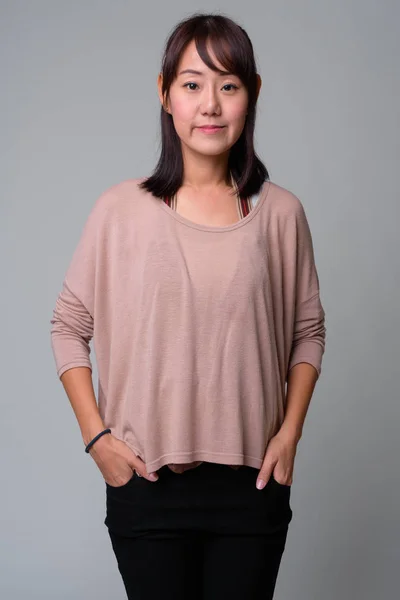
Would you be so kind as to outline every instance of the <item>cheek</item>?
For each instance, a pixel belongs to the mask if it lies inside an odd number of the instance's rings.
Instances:
[[[174,119],[174,122],[179,123],[183,125],[192,123],[193,117],[193,108],[191,104],[187,101],[176,98],[173,103],[172,108],[173,115]]]
[[[241,124],[244,120],[246,116],[247,109],[247,105],[242,103],[237,105],[233,105],[229,107],[229,120],[233,123],[240,122]]]

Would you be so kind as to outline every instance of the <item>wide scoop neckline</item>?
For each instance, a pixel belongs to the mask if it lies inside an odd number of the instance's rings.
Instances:
[[[158,200],[160,206],[168,215],[184,225],[199,230],[209,232],[226,232],[238,229],[249,223],[260,211],[267,197],[270,186],[270,180],[265,180],[262,185],[259,192],[259,198],[254,208],[244,217],[232,224],[221,226],[216,226],[197,223],[185,217],[172,208],[161,199]]]

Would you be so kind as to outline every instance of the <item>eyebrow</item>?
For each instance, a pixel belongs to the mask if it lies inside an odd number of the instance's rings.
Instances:
[[[180,71],[181,72],[177,75],[180,75],[188,73],[197,75],[201,75],[205,74],[203,72],[192,69],[187,69]],[[218,72],[220,76],[233,76],[234,74],[227,71],[221,71],[219,70]]]

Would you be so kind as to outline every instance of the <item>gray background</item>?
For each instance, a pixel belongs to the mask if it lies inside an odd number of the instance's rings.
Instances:
[[[390,0],[323,0],[203,3],[173,2],[15,0],[1,3],[1,290],[1,389],[0,596],[6,600],[123,599],[125,595],[104,524],[105,490],[101,474],[84,449],[76,421],[56,372],[50,347],[49,322],[62,279],[87,216],[96,198],[109,186],[125,178],[147,176],[157,159],[159,102],[155,86],[164,41],[177,21],[197,10],[221,10],[243,25],[253,41],[262,81],[255,145],[275,182],[293,191],[303,201],[312,231],[321,288],[321,297],[327,316],[327,346],[321,377],[314,393],[296,458],[291,502],[294,514],[276,588],[275,600],[389,600],[397,595],[400,529],[399,516],[399,250],[399,143],[400,83],[399,4]]]

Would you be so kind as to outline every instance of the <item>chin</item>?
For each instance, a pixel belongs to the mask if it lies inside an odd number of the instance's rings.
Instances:
[[[227,143],[227,141],[221,142],[211,139],[203,141],[205,142],[198,144],[186,144],[192,151],[204,154],[219,154],[223,153],[227,151],[232,147],[233,143]]]
[[[209,156],[219,156],[223,154],[224,154],[230,150],[230,147],[223,146],[225,147],[218,148],[212,149],[214,148],[191,148],[193,152],[195,152],[200,155]]]

